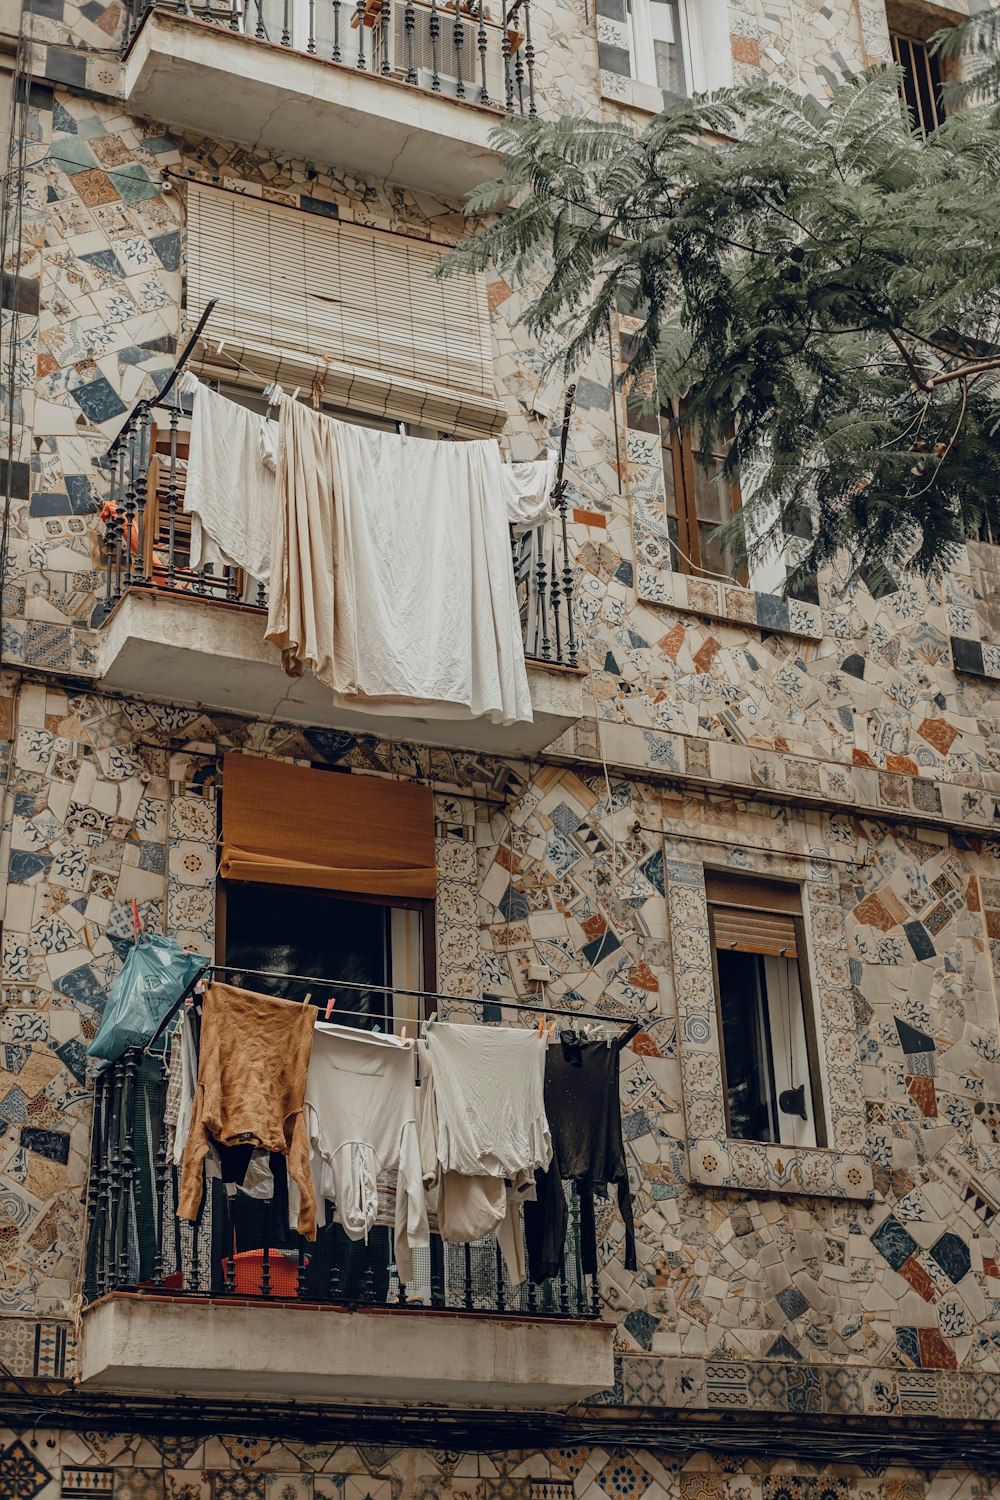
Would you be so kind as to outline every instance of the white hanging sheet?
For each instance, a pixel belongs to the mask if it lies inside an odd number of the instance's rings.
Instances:
[[[227,566],[241,568],[254,579],[266,582],[270,576],[271,538],[275,508],[278,424],[218,394],[188,373],[179,382],[181,393],[193,395],[192,423],[183,510],[191,516],[191,568],[219,572]]]
[[[528,512],[548,504],[547,459],[529,466],[504,466],[495,441],[444,442],[405,437],[339,422],[286,399],[281,402],[277,500],[273,538],[272,588],[266,635],[282,652],[286,670],[308,665],[341,705],[394,715],[402,704],[421,705],[421,717],[448,719],[489,717],[496,723],[530,722],[532,714],[511,556],[508,507],[513,504]]]

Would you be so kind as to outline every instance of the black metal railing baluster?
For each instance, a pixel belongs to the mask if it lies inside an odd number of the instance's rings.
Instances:
[[[478,17],[477,46],[479,55],[480,73],[480,103],[487,106],[491,103],[488,87],[487,76],[487,35],[485,23],[485,11],[484,0],[479,0],[478,7]]]
[[[560,1259],[559,1272],[559,1311],[562,1316],[568,1316],[570,1312],[570,1305],[568,1291],[568,1283],[566,1269],[565,1245]]]
[[[235,1227],[233,1209],[233,1198],[228,1190],[229,1184],[224,1184],[222,1188],[225,1210],[225,1255],[223,1259],[223,1290],[228,1295],[235,1295],[237,1288],[235,1254]]]
[[[528,113],[530,117],[535,117],[537,112],[535,103],[534,88],[534,63],[535,57],[531,34],[531,21],[530,14],[531,0],[522,0],[522,7],[525,27],[523,49],[527,71],[528,93]]]
[[[356,0],[356,7],[355,24],[358,34],[358,42],[356,68],[361,71],[365,71],[367,66],[365,54],[364,34],[365,30],[366,0]]]
[[[308,35],[306,51],[310,54],[315,54],[316,50],[315,21],[315,0],[308,0]]]
[[[290,0],[284,0],[283,11],[283,26],[281,38],[281,45],[287,47],[291,47]]]
[[[154,1227],[155,1241],[153,1271],[153,1281],[156,1286],[162,1286],[165,1272],[164,1241],[166,1222],[167,1143],[167,1132],[161,1113],[157,1126],[157,1140],[153,1168],[154,1184]]]
[[[570,1215],[570,1227],[573,1255],[576,1311],[579,1316],[585,1316],[587,1312],[586,1292],[582,1262],[581,1239],[581,1209],[578,1193],[574,1184],[571,1192]]]
[[[308,1289],[307,1284],[307,1268],[308,1262],[305,1250],[300,1246],[297,1253],[296,1294],[300,1301],[306,1298]]]
[[[562,566],[563,596],[565,603],[567,627],[567,665],[572,668],[577,667],[577,647],[575,634],[573,572],[570,562],[568,531],[568,502],[565,482],[559,486],[559,496],[558,503],[562,542]]]
[[[502,40],[501,45],[502,51],[504,78],[505,102],[506,113],[513,113],[513,101],[514,95],[511,62],[512,50],[510,36],[510,17],[503,15],[502,20]]]
[[[553,623],[554,643],[555,648],[554,659],[557,664],[562,664],[561,627],[560,612],[561,592],[561,575],[557,566],[555,533],[553,527],[552,546],[550,568],[550,611]]]
[[[340,33],[340,16],[342,0],[332,0],[333,10],[333,37],[332,58],[333,62],[341,62]]]
[[[390,54],[391,46],[392,29],[394,22],[392,11],[392,0],[381,0],[379,12],[379,33],[381,56],[381,75],[390,77],[392,70],[392,63]]]
[[[463,52],[465,36],[465,28],[461,8],[462,0],[451,0],[455,8],[455,19],[453,29],[453,41],[455,57],[456,97],[464,100],[466,92],[463,76]]]
[[[474,1310],[474,1302],[472,1268],[472,1258],[471,1245],[467,1243],[464,1247],[464,1284],[463,1288],[464,1304],[467,1310]]]
[[[189,1237],[190,1255],[190,1281],[192,1294],[200,1294],[202,1282],[201,1269],[201,1229],[205,1208],[204,1197],[197,1217],[191,1225],[191,1232]]]
[[[494,1247],[495,1267],[495,1280],[496,1310],[501,1313],[506,1312],[506,1291],[504,1281],[504,1265],[503,1256],[499,1244],[495,1243]]]
[[[123,588],[127,589],[132,585],[134,568],[133,560],[136,550],[137,531],[136,524],[138,486],[138,458],[135,428],[129,430],[127,441],[126,462],[126,482],[122,512],[122,525],[124,536],[124,569]]]
[[[270,1247],[265,1246],[262,1251],[260,1286],[260,1295],[265,1298],[270,1298],[272,1294]]]
[[[428,25],[431,47],[432,73],[431,85],[432,91],[441,92],[441,87],[439,68],[439,50],[440,20],[437,0],[431,0]]]
[[[150,522],[149,476],[152,453],[152,415],[149,407],[142,407],[138,424],[139,468],[138,489],[136,496],[136,525],[135,529],[136,563],[135,580],[144,584],[150,582],[150,573],[147,542],[147,532]]]
[[[264,20],[263,9],[264,0],[256,0],[257,10],[257,20],[255,30],[255,35],[258,39],[267,40],[267,32]]]
[[[179,499],[179,489],[177,473],[178,447],[179,409],[175,406],[170,411],[169,463],[166,493],[167,503],[167,537],[166,588],[171,589],[175,586],[176,572],[176,527]]]
[[[547,589],[547,576],[543,537],[538,538],[538,558],[535,571],[535,583],[539,624],[541,635],[541,646],[542,660],[548,662],[551,657],[551,643],[549,635],[549,622],[546,599]]]
[[[437,1308],[443,1308],[445,1303],[444,1257],[443,1243],[437,1236],[431,1238],[430,1255],[431,1265],[430,1278],[431,1306]]]
[[[406,82],[412,84],[417,84],[417,74],[414,64],[414,34],[416,22],[416,14],[413,0],[405,0],[404,21],[406,56]]]

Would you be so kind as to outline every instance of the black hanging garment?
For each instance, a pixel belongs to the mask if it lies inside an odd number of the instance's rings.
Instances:
[[[584,1274],[597,1275],[596,1231],[594,1213],[594,1195],[606,1197],[609,1184],[616,1184],[619,1210],[625,1227],[625,1268],[637,1270],[633,1212],[625,1157],[619,1091],[619,1041],[587,1040],[564,1034],[558,1045],[547,1048],[544,1082],[544,1104],[554,1147],[551,1167],[535,1174],[536,1201],[524,1204],[525,1242],[530,1279],[536,1284],[559,1272],[568,1222],[568,1208],[563,1181],[575,1182],[581,1206],[581,1263]]]

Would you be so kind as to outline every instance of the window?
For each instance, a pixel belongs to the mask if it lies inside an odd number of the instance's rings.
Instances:
[[[801,896],[798,887],[780,882],[707,872],[706,881],[724,1076],[727,1135],[732,1138],[796,1147],[825,1146],[826,1131],[820,1094],[815,1030],[805,951]]]
[[[691,66],[693,51],[686,0],[626,0],[631,76],[639,82],[654,86],[662,92],[665,102],[690,94],[694,88]]]
[[[740,488],[723,477],[722,468],[726,456],[725,447],[705,448],[697,432],[689,428],[681,432],[671,431],[671,414],[665,412],[661,418],[660,429],[667,529],[670,541],[671,561],[674,571],[711,577],[722,577],[746,584],[746,574],[740,570],[724,545],[713,533],[720,524],[731,519],[740,506]]]
[[[942,95],[942,80],[939,59],[928,49],[927,40],[890,29],[890,40],[894,61],[904,69],[901,87],[901,97],[908,111],[914,132],[927,135],[943,123],[945,112]]]
[[[216,300],[198,361],[203,376],[261,388],[269,378],[315,390],[323,403],[466,436],[488,437],[502,430],[508,416],[497,398],[492,360],[492,341],[484,277],[474,274],[439,280],[434,273],[445,248],[410,236],[338,221],[335,215],[274,204],[236,192],[193,182],[187,184],[187,312],[194,321],[212,299]]]

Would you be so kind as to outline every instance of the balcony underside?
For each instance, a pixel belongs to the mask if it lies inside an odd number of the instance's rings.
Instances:
[[[583,691],[580,673],[527,664],[534,721],[502,727],[486,719],[422,719],[419,707],[401,708],[397,716],[336,707],[327,688],[308,673],[294,680],[283,673],[276,650],[264,640],[264,616],[259,612],[188,597],[132,589],[123,597],[101,630],[101,686],[170,702],[192,702],[211,709],[392,739],[502,754],[529,755],[537,753],[583,717]]]
[[[489,146],[489,134],[503,116],[501,111],[431,92],[184,16],[150,9],[133,39],[126,61],[124,99],[125,110],[179,128],[325,163],[448,198],[460,198],[481,182],[499,174],[500,157]]]
[[[539,1323],[531,1320],[403,1308],[363,1310],[193,1302],[119,1294],[107,1297],[84,1312],[80,1384],[89,1389],[213,1396],[265,1396],[304,1400],[414,1400],[505,1407],[560,1406],[575,1403],[614,1385],[612,1326],[594,1322]]]

